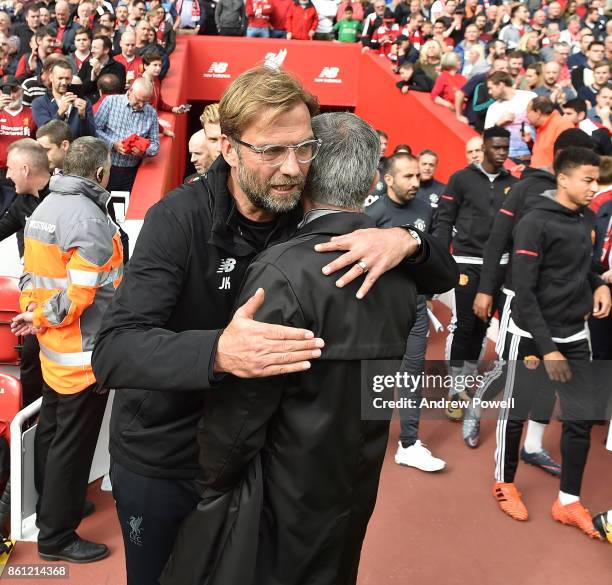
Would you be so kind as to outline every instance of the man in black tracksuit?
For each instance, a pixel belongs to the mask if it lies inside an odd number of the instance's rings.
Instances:
[[[488,326],[488,321],[480,321],[474,314],[472,307],[480,276],[484,246],[488,238],[494,217],[502,205],[511,187],[517,181],[503,166],[507,158],[510,138],[508,131],[499,127],[493,127],[484,131],[483,138],[484,160],[482,164],[473,164],[451,175],[446,191],[440,200],[437,226],[434,235],[450,248],[452,243],[453,255],[460,268],[459,284],[454,291],[453,317],[447,341],[447,357],[450,361],[452,376],[474,373]],[[462,417],[461,409],[447,409],[447,415],[454,420]],[[457,230],[453,238],[453,227]],[[456,393],[453,388],[451,395]]]
[[[366,209],[366,213],[375,220],[378,227],[385,227],[403,225],[413,225],[423,232],[432,233],[434,229],[437,207],[429,198],[420,198],[419,179],[422,168],[418,160],[408,153],[398,153],[387,158],[384,178],[387,185],[387,193]],[[418,438],[422,384],[419,383],[409,389],[403,386],[398,389],[399,397],[415,401],[405,408],[400,408],[400,436],[395,458],[397,464],[415,467],[423,471],[433,472],[443,470],[446,462],[433,456]],[[429,319],[426,294],[417,296],[416,318],[408,337],[400,370],[416,378],[424,373],[429,327]]]
[[[610,292],[597,275],[591,271],[592,237],[592,223],[584,218],[593,213],[585,208],[597,190],[599,156],[584,148],[566,148],[555,158],[557,190],[545,192],[518,224],[514,237],[513,261],[515,273],[522,276],[514,280],[516,296],[508,328],[505,357],[510,360],[504,400],[512,400],[507,408],[502,410],[498,421],[494,496],[503,512],[518,520],[527,520],[528,514],[514,483],[523,422],[530,410],[537,388],[549,378],[554,383],[561,402],[563,429],[561,442],[562,464],[560,493],[551,513],[557,521],[576,526],[593,538],[599,537],[588,513],[579,500],[583,473],[589,448],[591,427],[594,416],[593,387],[589,363],[590,353],[586,320],[591,312],[598,318],[606,317],[610,309]]]
[[[194,482],[198,472],[197,425],[204,403],[204,391],[218,384],[220,372],[249,377],[302,371],[321,346],[321,340],[308,338],[306,330],[282,328],[252,321],[255,310],[266,303],[260,293],[231,317],[247,267],[257,253],[275,243],[286,241],[294,231],[302,214],[298,211],[271,212],[270,198],[276,206],[288,196],[295,197],[306,174],[314,147],[301,148],[302,142],[314,142],[309,116],[315,110],[314,99],[284,72],[261,67],[246,72],[233,81],[221,102],[222,154],[199,180],[177,188],[149,210],[122,285],[103,320],[92,360],[96,378],[108,387],[118,389],[112,411],[110,445],[113,489],[124,538],[129,585],[156,585],[182,520],[195,508],[199,498]],[[358,236],[347,236],[354,243],[332,244],[335,250],[349,249],[366,264],[370,277],[382,272],[416,251],[416,241],[403,229],[360,231]],[[292,98],[289,110],[272,115],[267,101],[251,90],[256,83],[265,94],[281,85]],[[257,114],[237,130],[232,123],[247,111],[246,104]],[[260,150],[265,144],[288,144],[291,148],[273,150],[264,157]],[[433,254],[417,268],[426,272],[429,262],[438,262],[440,257]],[[353,278],[364,273],[359,266],[351,267]],[[274,157],[281,157],[280,167]]]
[[[244,380],[229,376],[220,389],[206,393],[199,435],[201,471],[199,483],[203,499],[182,526],[169,564],[160,581],[164,585],[223,585],[238,583],[246,585],[355,585],[361,547],[376,498],[378,481],[387,444],[388,420],[366,420],[360,399],[362,360],[399,359],[404,352],[405,340],[415,317],[417,286],[430,293],[450,288],[457,274],[450,257],[440,254],[441,245],[423,241],[422,258],[430,258],[428,273],[400,268],[386,273],[363,302],[333,286],[320,272],[327,259],[314,252],[314,244],[376,224],[360,210],[377,167],[377,137],[371,127],[351,113],[331,113],[313,118],[313,131],[322,141],[321,153],[312,165],[305,193],[305,215],[293,239],[263,251],[248,268],[238,305],[246,300],[260,287],[269,292],[267,303],[257,314],[258,320],[296,327],[311,328],[327,341],[321,357],[308,372],[271,378]],[[328,180],[329,175],[344,164],[351,171]],[[365,398],[375,396],[366,389]]]
[[[514,288],[512,281],[512,257],[505,266],[499,264],[502,256],[512,250],[512,233],[522,216],[539,201],[543,192],[556,189],[556,179],[551,170],[527,168],[523,173],[521,180],[514,185],[495,218],[489,238],[484,249],[482,270],[477,294],[474,303],[474,313],[485,322],[492,316],[493,299],[500,281],[505,277],[503,290],[504,294],[496,351],[499,356],[503,355],[508,321],[510,317]],[[555,401],[555,394],[547,387],[542,387],[535,400],[525,439],[525,445],[521,452],[521,459],[555,475],[560,475],[560,465],[553,460],[542,444],[544,425],[548,424]],[[554,145],[554,154],[570,146],[582,146],[593,149],[594,145],[591,139],[579,129],[569,129],[560,134]],[[478,390],[475,397],[481,399],[488,399],[503,388],[505,383],[505,370],[501,366],[487,373],[485,382]],[[470,407],[465,413],[463,433],[464,441],[471,447],[477,446],[479,438],[479,410]]]
[[[17,195],[12,204],[0,220],[0,242],[16,233],[20,258],[24,254],[23,231],[26,221],[39,204],[49,193],[49,181],[50,177],[47,156],[43,148],[32,139],[27,138],[14,142],[9,146],[8,171],[8,176],[14,181]],[[20,358],[20,378],[22,389],[22,401],[24,407],[39,398],[42,393],[43,382],[39,356],[39,345],[35,335],[26,335],[23,339],[23,345]]]

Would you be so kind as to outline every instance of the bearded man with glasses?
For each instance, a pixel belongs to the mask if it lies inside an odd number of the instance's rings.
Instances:
[[[303,215],[299,203],[310,165],[321,146],[310,121],[318,112],[317,100],[287,73],[262,67],[243,72],[228,88],[220,101],[221,155],[199,179],[177,188],[148,211],[130,265],[129,271],[103,320],[92,361],[96,378],[116,391],[111,422],[111,480],[125,545],[128,585],[151,585],[158,582],[182,521],[197,507],[200,497],[196,482],[199,471],[197,429],[210,389],[226,392],[221,383],[231,375],[240,378],[257,378],[304,372],[319,357],[324,344],[310,324],[272,324],[256,321],[254,316],[283,292],[271,289],[254,291],[234,313],[247,268],[258,252],[287,240],[294,234]],[[324,275],[348,268],[335,282],[321,275],[328,287],[342,287],[367,274],[341,293],[361,299],[381,274],[416,255],[420,262],[410,269],[431,280],[433,271],[453,274],[454,264],[449,255],[423,234],[416,238],[403,228],[381,229],[368,228],[319,244],[321,251],[349,251],[320,258]]]

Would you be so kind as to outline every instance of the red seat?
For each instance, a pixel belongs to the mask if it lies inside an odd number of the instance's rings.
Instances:
[[[10,330],[10,325],[12,318],[20,312],[19,303],[19,299],[20,293],[18,285],[19,280],[14,277],[4,276],[0,276],[0,363],[18,365],[20,359],[18,350],[19,340]]]
[[[22,392],[20,380],[6,373],[0,372],[0,428],[5,425],[5,434],[7,440],[10,440],[10,425],[15,416],[22,409]]]

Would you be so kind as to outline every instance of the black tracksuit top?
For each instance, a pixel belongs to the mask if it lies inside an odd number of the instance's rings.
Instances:
[[[516,296],[513,306],[512,318],[520,328],[531,333],[538,348],[543,355],[558,349],[551,337],[566,338],[581,331],[593,305],[593,290],[604,283],[591,269],[592,241],[592,212],[588,208],[575,212],[558,203],[554,198],[555,191],[547,191],[540,199],[523,217],[515,229],[513,256],[514,284]]]
[[[512,249],[512,233],[520,218],[539,201],[543,192],[556,189],[556,179],[554,175],[542,169],[534,169],[528,168],[524,172],[520,181],[514,184],[494,220],[489,238],[485,246],[483,257],[483,265],[478,288],[478,292],[494,295],[496,291],[496,284],[502,281],[503,272],[506,271],[505,286],[511,290],[514,290],[511,273],[511,259],[507,266],[500,265],[501,256]]]
[[[470,165],[451,176],[445,191],[439,201],[437,226],[434,233],[446,246],[450,247],[452,238],[453,254],[456,258],[460,256],[482,258],[484,246],[489,237],[494,218],[504,201],[510,189],[518,181],[503,168],[493,182],[475,165]],[[457,233],[452,237],[454,225]]]

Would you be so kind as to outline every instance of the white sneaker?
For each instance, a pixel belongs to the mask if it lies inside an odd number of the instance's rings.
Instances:
[[[431,452],[422,444],[418,439],[414,444],[407,448],[403,447],[400,440],[398,443],[398,449],[395,455],[395,463],[401,465],[411,466],[426,472],[433,472],[442,470],[445,466],[445,461],[432,456]]]

